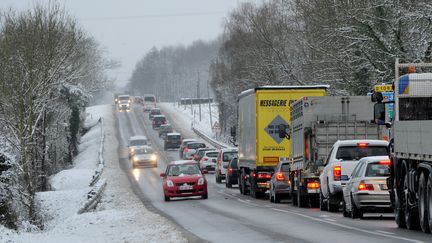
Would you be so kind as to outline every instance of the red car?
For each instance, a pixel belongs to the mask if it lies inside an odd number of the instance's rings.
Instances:
[[[163,183],[164,197],[165,201],[169,201],[171,197],[180,197],[201,196],[203,200],[208,198],[207,185],[207,181],[204,175],[208,172],[204,170],[201,171],[198,163],[192,160],[183,160],[179,161],[174,161],[168,164],[165,173],[161,173],[160,175],[163,179]]]

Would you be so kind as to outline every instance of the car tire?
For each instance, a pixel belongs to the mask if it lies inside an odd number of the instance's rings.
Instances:
[[[222,183],[221,182],[221,180],[218,174],[218,172],[215,177],[217,185],[218,184]]]
[[[203,195],[200,197],[203,199],[208,199],[208,194],[207,193]]]
[[[335,204],[331,202],[334,200],[333,197],[330,192],[329,185],[327,185],[328,189],[328,193],[327,206],[327,211],[332,212],[338,212],[339,210],[339,204]]]
[[[226,180],[226,184],[225,182],[227,188],[232,188],[232,184],[230,180],[230,179],[227,178]]]
[[[345,199],[343,202],[343,216],[345,217],[349,217],[350,215],[351,214],[347,211]]]
[[[352,196],[351,194],[351,218],[353,219],[358,218],[362,218],[363,216],[363,211],[362,213],[361,209],[357,208],[357,206],[356,206]]]
[[[164,201],[170,201],[170,197],[166,196],[164,196]]]
[[[279,202],[280,204],[280,196],[278,196],[278,195],[275,191],[274,194],[274,203],[278,204]]]
[[[326,203],[324,199],[324,197],[320,189],[319,199],[320,209],[322,211],[327,211],[327,207]]]
[[[274,203],[273,191],[270,189],[269,198],[270,202],[273,203]]]
[[[421,230],[425,233],[429,233],[430,231],[428,219],[428,207],[426,206],[427,200],[427,173],[426,175],[424,171],[420,176],[418,188],[418,193],[419,203],[418,203],[419,221]]]

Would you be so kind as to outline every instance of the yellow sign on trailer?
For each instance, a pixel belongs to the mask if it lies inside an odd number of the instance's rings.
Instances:
[[[289,136],[291,129],[291,119],[290,104],[302,97],[307,96],[322,96],[326,95],[326,86],[317,86],[287,86],[287,87],[274,89],[268,88],[260,89],[256,89],[256,166],[276,166],[281,159],[288,159],[291,155],[291,140]]]

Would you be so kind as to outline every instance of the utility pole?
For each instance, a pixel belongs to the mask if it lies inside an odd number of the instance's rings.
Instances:
[[[197,101],[199,105],[199,120],[201,123],[201,108],[200,93],[200,87],[199,74],[199,70],[197,70]]]
[[[209,93],[209,81],[207,78],[207,96],[208,98],[209,112],[210,123],[211,129],[213,125],[212,120],[212,116],[211,105]]]

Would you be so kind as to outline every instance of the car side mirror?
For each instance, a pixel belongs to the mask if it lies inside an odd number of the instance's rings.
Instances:
[[[208,171],[206,170],[202,170],[203,175],[204,174],[208,174]]]
[[[166,178],[166,173],[160,173],[160,177],[164,178],[165,176]]]

